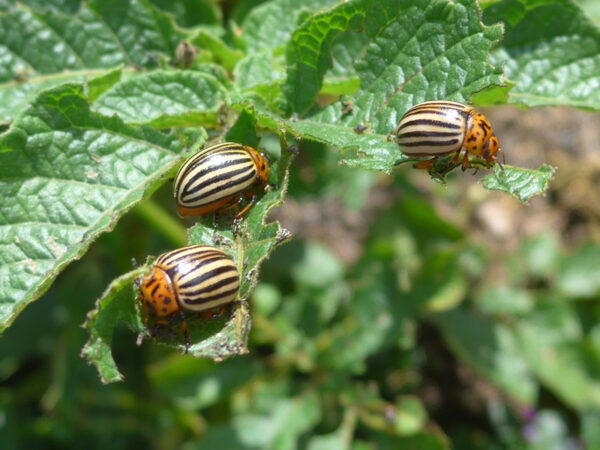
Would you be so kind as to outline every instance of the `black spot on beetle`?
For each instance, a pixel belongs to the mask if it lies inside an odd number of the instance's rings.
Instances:
[[[172,300],[170,297],[165,297],[163,303],[166,304],[170,304]]]

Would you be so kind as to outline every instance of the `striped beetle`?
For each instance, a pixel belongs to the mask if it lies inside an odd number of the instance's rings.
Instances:
[[[166,325],[170,323],[168,319],[178,315],[181,319],[182,332],[185,338],[186,354],[190,346],[190,340],[185,319],[185,312],[200,313],[222,307],[236,299],[240,286],[240,276],[234,261],[223,251],[214,247],[201,245],[193,245],[168,252],[159,256],[146,276],[136,281],[139,289],[139,298],[148,315],[156,318],[155,323],[159,325]]]
[[[469,155],[482,158],[489,166],[497,162],[503,170],[502,164],[497,160],[497,153],[501,151],[498,140],[494,134],[491,125],[484,115],[477,112],[470,106],[448,101],[429,101],[416,105],[407,111],[402,118],[395,132],[397,142],[403,152],[409,156],[433,156],[433,158],[419,162],[413,167],[431,171],[436,160],[441,157],[455,153],[452,162],[453,168],[459,163],[461,151],[465,150],[462,160],[462,170],[471,167]]]
[[[236,219],[241,218],[251,207],[255,201],[256,197],[252,190],[257,185],[267,185],[269,169],[268,165],[264,158],[253,148],[234,143],[221,143],[204,149],[189,158],[180,168],[174,180],[174,195],[177,208],[180,216],[198,216],[226,210],[234,206],[245,198],[250,199],[249,203],[236,215]]]

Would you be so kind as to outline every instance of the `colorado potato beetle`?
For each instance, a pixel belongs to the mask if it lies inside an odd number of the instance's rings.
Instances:
[[[502,151],[490,123],[485,116],[477,112],[470,106],[448,101],[429,101],[417,105],[408,110],[402,118],[395,132],[396,141],[405,155],[418,157],[432,156],[433,158],[419,162],[414,167],[431,171],[434,163],[438,158],[455,153],[451,163],[455,166],[459,163],[461,151],[465,150],[462,159],[462,165],[463,171],[471,166],[469,155],[485,160],[488,166],[497,163],[503,168],[502,164],[497,159],[497,153]]]
[[[223,251],[214,247],[201,245],[195,245],[171,251],[161,255],[156,259],[148,274],[137,282],[139,289],[139,297],[149,316],[154,317],[156,325],[167,325],[170,319],[178,315],[181,319],[182,334],[184,334],[186,353],[190,346],[190,340],[185,319],[185,313],[197,313],[213,310],[235,300],[240,289],[240,276],[234,261]]]
[[[177,208],[180,216],[199,216],[215,212],[220,212],[233,207],[245,198],[250,202],[235,216],[240,219],[250,208],[257,198],[252,189],[257,185],[264,186],[268,180],[269,167],[264,158],[253,148],[234,143],[222,143],[204,149],[192,156],[181,166],[174,180],[174,195]]]

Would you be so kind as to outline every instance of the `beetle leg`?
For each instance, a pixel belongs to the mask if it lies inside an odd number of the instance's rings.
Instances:
[[[462,171],[464,171],[471,166],[468,156],[468,152],[465,152],[463,157],[462,160]]]
[[[223,316],[227,307],[223,306],[222,307],[212,308],[212,309],[201,312],[200,315],[205,319],[210,320],[214,320],[219,318]]]
[[[242,198],[241,196],[237,198],[234,197],[230,199],[229,200],[223,207],[217,210],[214,214],[213,223],[214,231],[216,232],[218,225],[218,220],[220,216],[220,213],[222,213],[238,206]]]
[[[432,170],[434,162],[439,158],[437,156],[427,160],[421,161],[417,163],[413,164],[413,168],[430,171]]]
[[[181,323],[181,331],[184,336],[185,342],[185,354],[187,354],[191,345],[190,337],[188,331],[187,322],[185,318],[185,315],[183,311],[180,311]]]
[[[242,218],[250,209],[252,207],[256,200],[256,194],[252,193],[249,201],[247,205],[240,211],[236,214],[236,220],[238,220]]]
[[[495,158],[495,162],[499,165],[503,173],[505,173],[504,165],[505,163],[505,155],[502,149],[499,148],[498,151],[502,153],[502,157],[503,161],[501,164],[500,161]]]
[[[451,164],[456,166],[457,165],[459,164],[460,156],[460,150],[456,152],[451,161]]]

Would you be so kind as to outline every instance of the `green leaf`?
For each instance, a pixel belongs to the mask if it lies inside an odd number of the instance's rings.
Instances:
[[[222,21],[222,12],[217,2],[213,0],[189,0],[183,1],[161,0],[150,0],[150,3],[160,9],[173,15],[178,24],[185,27],[192,27],[200,25],[220,25]]]
[[[436,428],[427,431],[429,432],[418,433],[408,437],[399,437],[385,433],[378,433],[373,435],[372,441],[378,448],[387,449],[431,450],[447,450],[453,448],[448,437],[444,435],[442,431]],[[372,448],[370,446],[366,448]]]
[[[600,404],[600,367],[595,359],[585,347],[582,338],[582,328],[579,317],[573,307],[566,303],[549,303],[539,307],[524,320],[518,322],[514,328],[519,351],[542,383],[566,404],[577,409],[588,407],[598,408]]]
[[[317,11],[337,3],[338,0],[272,0],[261,5],[252,10],[246,17],[242,26],[243,33],[242,37],[246,44],[249,53],[255,53],[265,49],[272,49],[283,47],[289,39],[294,29],[305,16],[312,11]]]
[[[487,23],[504,22],[506,31],[506,35],[500,46],[493,53],[493,64],[504,66],[507,78],[516,85],[509,93],[509,102],[529,106],[554,105],[564,105],[588,109],[600,109],[600,30],[586,15],[575,2],[568,0],[541,0],[533,2],[525,0],[504,0],[487,5],[483,19]]]
[[[195,357],[207,357],[219,360],[233,355],[248,353],[247,342],[251,319],[247,300],[258,279],[259,267],[276,246],[289,238],[289,233],[276,222],[268,224],[264,222],[269,211],[281,202],[287,183],[287,174],[289,157],[285,157],[280,166],[271,166],[272,176],[274,167],[279,172],[275,175],[280,182],[277,189],[267,191],[252,208],[243,223],[240,232],[234,236],[225,227],[214,233],[212,224],[208,219],[189,230],[190,244],[201,244],[214,245],[218,242],[236,261],[242,277],[242,284],[239,295],[240,301],[234,304],[233,314],[218,332],[196,334],[191,326],[192,345],[188,352]],[[179,349],[184,347],[179,343]]]
[[[81,6],[81,2],[77,0],[54,0],[50,1],[44,0],[25,0],[21,1],[15,0],[0,0],[0,11],[5,10],[9,10],[20,4],[25,5],[32,9],[39,10],[43,10],[48,8],[52,8],[60,12],[75,14]]]
[[[504,315],[508,315],[512,314],[517,315],[526,313],[530,311],[534,308],[534,302],[532,297],[528,291],[515,288],[507,287],[503,286],[488,290],[482,293],[477,300],[477,307],[483,312],[489,314]]]
[[[312,435],[308,443],[307,450],[344,450],[349,448],[347,444],[347,440],[344,431],[343,427],[339,427],[341,428],[332,433],[324,435]]]
[[[577,3],[580,4],[583,9],[596,23],[600,23],[600,4],[594,0],[581,0]]]
[[[427,413],[423,404],[417,397],[409,396],[403,396],[398,399],[395,404],[395,412],[393,420],[393,426],[396,432],[402,436],[409,436],[423,430],[424,427],[428,418]]]
[[[559,265],[558,278],[558,288],[566,295],[572,298],[586,298],[593,299],[597,297],[600,292],[600,247],[596,245],[589,245],[579,249],[576,254],[563,258]]]
[[[302,260],[291,268],[291,275],[295,282],[306,287],[323,288],[329,286],[340,279],[343,274],[343,269],[338,259],[322,246],[315,243],[308,243],[304,248],[304,252]]]
[[[502,71],[489,65],[488,54],[491,47],[498,42],[502,34],[501,26],[486,27],[481,23],[478,5],[475,0],[462,0],[457,2],[420,0],[408,3],[397,1],[382,2],[374,1],[362,1],[365,17],[365,33],[370,39],[370,43],[359,57],[355,59],[354,65],[361,80],[361,90],[350,99],[353,104],[353,112],[344,115],[342,102],[336,103],[311,118],[328,123],[341,123],[349,128],[370,123],[370,132],[387,136],[396,126],[401,116],[411,107],[425,100],[444,99],[467,102],[474,93],[494,84],[503,84]]]
[[[300,27],[296,28],[287,47],[287,52],[288,75],[284,90],[293,111],[300,114],[304,113],[312,106],[321,86],[326,71],[332,67],[331,50],[334,40],[342,33],[349,31],[359,31],[364,21],[364,6],[359,2],[354,1],[341,4],[331,10],[314,15]]]
[[[89,101],[93,102],[101,95],[120,81],[122,76],[123,72],[121,67],[108,71],[95,78],[91,78],[87,83],[87,96]]]
[[[198,48],[201,53],[199,58],[203,61],[209,61],[214,62],[222,66],[229,71],[233,70],[238,61],[244,56],[242,52],[228,47],[223,41],[212,34],[204,30],[198,30],[190,40],[191,44]]]
[[[0,122],[10,122],[40,90],[68,81],[81,81],[101,74],[103,69],[109,69],[121,65],[128,67],[152,67],[157,65],[159,58],[173,58],[178,43],[186,35],[176,28],[171,18],[154,10],[146,0],[110,1],[87,2],[75,15],[62,14],[52,9],[37,12],[20,5],[9,12],[0,15],[0,54],[5,55],[0,61]]]
[[[163,183],[165,174],[173,170],[185,149],[176,134],[164,135],[148,128],[136,128],[126,125],[117,117],[107,117],[91,111],[81,85],[68,84],[43,92],[13,124],[7,133],[0,135],[0,194],[3,199],[0,217],[2,228],[0,235],[0,330],[9,325],[26,305],[40,296],[65,265],[81,255],[99,234],[111,229],[124,212]],[[204,133],[196,131],[190,134],[190,146],[197,147],[204,139]]]
[[[185,71],[158,71],[134,76],[114,85],[97,98],[92,106],[104,115],[118,114],[125,122],[139,125],[146,124],[162,129],[174,127],[192,127],[196,126],[217,127],[219,119],[219,111],[227,99],[227,92],[225,88],[217,79],[212,76],[201,72]]]
[[[289,239],[289,232],[281,228],[277,222],[267,223],[265,218],[273,208],[280,204],[287,188],[289,167],[291,156],[284,148],[280,159],[271,162],[269,180],[272,185],[258,195],[258,201],[254,204],[241,223],[237,232],[233,234],[231,219],[226,220],[215,228],[212,217],[204,217],[188,231],[190,245],[203,244],[221,247],[236,261],[242,280],[239,297],[240,301],[234,303],[232,314],[225,323],[221,320],[214,323],[208,323],[204,320],[191,321],[188,325],[192,342],[189,353],[195,357],[206,357],[218,360],[234,355],[248,353],[247,340],[251,320],[247,300],[258,279],[259,267],[276,246]],[[230,131],[227,139],[236,136],[247,136],[247,139],[236,139],[237,142],[253,145],[253,139],[249,137],[254,131],[255,122],[250,114],[243,114],[237,124]],[[163,339],[163,343],[184,350],[184,343]],[[280,143],[285,148],[285,141]]]
[[[397,301],[401,295],[396,286],[396,274],[390,271],[372,269],[364,274],[364,279],[356,282],[348,306],[348,311],[344,318],[327,326],[319,339],[319,353],[318,358],[319,366],[347,370],[353,373],[361,373],[365,371],[367,358],[383,348],[395,347],[400,343],[413,342],[415,329],[414,314],[404,299]]]
[[[325,70],[331,66],[330,36],[320,31],[332,21],[338,28],[339,17],[344,26],[336,29],[336,33],[357,28],[356,19],[366,16],[364,33],[370,38],[370,44],[358,55],[347,55],[346,60],[353,60],[361,81],[361,89],[355,96],[336,103],[315,114],[306,116],[306,120],[292,119],[285,121],[256,105],[264,119],[263,125],[277,127],[285,126],[296,138],[309,139],[328,144],[343,151],[359,152],[361,157],[345,156],[345,163],[351,166],[387,171],[406,159],[397,145],[387,140],[403,113],[415,104],[425,100],[444,98],[465,102],[474,93],[492,84],[502,84],[501,70],[492,68],[487,62],[489,48],[499,40],[502,32],[501,27],[484,27],[479,20],[479,10],[474,0],[463,0],[457,3],[441,0],[433,2],[422,1],[407,5],[394,1],[383,4],[374,1],[357,0],[341,4],[305,23],[290,44],[290,51],[297,51],[301,60],[288,74],[287,95],[304,109],[308,106],[302,97],[307,91],[312,97],[319,90]],[[358,51],[360,46],[354,45],[349,48]],[[318,57],[308,50],[317,49]]]
[[[538,449],[576,449],[577,444],[573,443],[572,439],[569,435],[568,425],[558,412],[550,410],[543,410],[538,412],[530,424],[529,441],[529,448]]]
[[[481,180],[482,184],[486,189],[502,191],[524,203],[534,196],[545,194],[549,182],[557,169],[544,164],[538,170],[521,168],[505,165],[503,172],[498,165],[494,166],[494,174],[489,175]]]
[[[263,51],[261,52],[248,55],[237,64],[234,70],[234,79],[239,90],[243,92],[251,89],[255,90],[260,86],[269,86],[281,82],[285,77],[284,67],[285,65],[283,59],[275,57],[271,51]]]
[[[120,322],[127,324],[130,328],[139,332],[144,328],[132,297],[132,282],[142,274],[146,268],[141,268],[127,273],[116,279],[111,283],[101,297],[97,300],[95,309],[88,313],[88,317],[83,326],[88,330],[90,336],[81,353],[91,364],[95,365],[104,384],[123,380],[123,376],[118,370],[111,354],[111,345],[115,326]]]
[[[533,404],[536,398],[536,384],[529,368],[520,353],[519,341],[505,326],[490,321],[461,309],[457,309],[432,316],[434,320],[451,349],[455,351],[460,358],[503,390],[526,404]]]
[[[321,93],[326,94],[328,93],[340,95],[354,95],[360,87],[360,79],[354,66],[355,59],[361,57],[361,52],[366,48],[369,43],[369,36],[363,33],[345,32],[336,38],[331,50],[332,67],[326,74],[323,87]],[[331,92],[334,86],[342,87],[346,86],[345,90],[337,92]]]
[[[374,134],[365,134],[346,127],[342,125],[321,123],[310,120],[303,120],[299,121],[285,121],[286,128],[298,139],[308,139],[327,144],[343,152],[358,153],[358,157],[346,156],[341,163],[352,167],[389,172],[394,166],[407,159],[401,152],[398,145],[388,141],[386,136]]]
[[[560,244],[558,237],[555,233],[546,233],[534,237],[524,242],[520,255],[520,260],[524,263],[523,272],[535,277],[550,277],[554,275],[559,264],[560,258]]]

